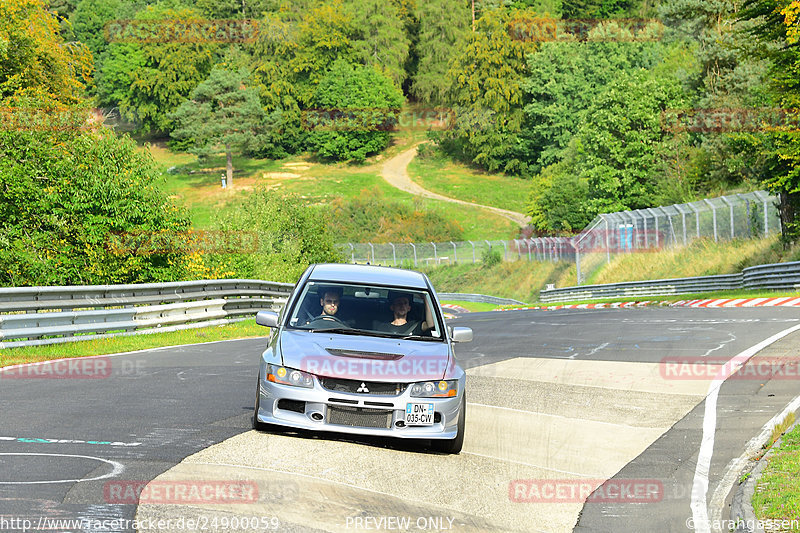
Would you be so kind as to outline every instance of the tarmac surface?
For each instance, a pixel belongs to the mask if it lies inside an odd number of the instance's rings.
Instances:
[[[766,424],[799,394],[797,368],[800,318],[791,308],[711,309],[645,308],[596,310],[518,311],[461,314],[450,323],[474,328],[475,342],[456,346],[458,359],[468,373],[466,439],[460,456],[433,453],[427,443],[278,430],[267,432],[250,431],[259,355],[266,341],[255,339],[170,348],[92,359],[93,365],[64,376],[42,364],[35,370],[10,369],[0,375],[0,531],[22,531],[25,519],[32,530],[55,526],[53,519],[80,521],[60,524],[59,531],[263,531],[692,531],[714,531],[713,520],[725,520],[737,462]],[[783,336],[762,349],[749,364],[781,358],[784,375],[750,374],[720,382],[725,362],[782,332]],[[149,496],[149,504],[125,499],[138,490]],[[205,489],[214,492],[210,498],[196,496]],[[666,366],[685,359],[690,366]]]

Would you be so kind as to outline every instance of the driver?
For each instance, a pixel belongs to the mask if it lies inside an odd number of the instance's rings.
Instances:
[[[321,314],[315,317],[310,317],[304,324],[309,324],[316,321],[322,320],[330,322],[337,322],[345,325],[350,326],[349,322],[336,315],[339,310],[340,302],[342,294],[342,287],[326,287],[319,290],[320,298],[320,305],[322,309]]]
[[[320,299],[320,304],[322,308],[322,314],[319,316],[334,316],[338,312],[341,296],[341,289],[331,288],[326,288]]]

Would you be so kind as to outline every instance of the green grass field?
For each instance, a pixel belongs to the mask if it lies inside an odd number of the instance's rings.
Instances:
[[[487,173],[471,168],[464,164],[452,161],[440,155],[422,158],[417,157],[409,164],[408,172],[413,181],[428,190],[450,197],[518,212],[525,213],[530,186],[530,182],[516,177]]]
[[[160,145],[151,145],[150,150],[157,163],[162,167],[165,180],[164,190],[189,210],[193,226],[201,230],[212,227],[214,214],[230,202],[234,201],[258,187],[296,194],[312,205],[325,205],[336,197],[358,198],[365,189],[378,189],[389,199],[409,205],[417,209],[429,210],[457,223],[464,230],[461,239],[507,239],[516,237],[517,227],[505,218],[485,210],[437,200],[421,199],[392,187],[380,176],[381,164],[389,157],[406,149],[419,140],[419,132],[415,135],[402,137],[383,154],[373,157],[364,164],[333,163],[325,164],[314,161],[307,155],[278,160],[254,159],[234,156],[234,187],[222,190],[220,177],[225,171],[225,158],[221,155],[209,158],[201,167],[196,157],[188,154],[177,154]],[[168,174],[167,168],[178,167]]]

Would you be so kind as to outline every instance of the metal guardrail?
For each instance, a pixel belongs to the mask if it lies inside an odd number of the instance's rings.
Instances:
[[[578,300],[589,300],[606,298],[658,296],[743,289],[786,290],[800,289],[800,262],[761,265],[744,269],[742,273],[725,275],[643,281],[569,287],[540,291],[540,301],[545,302],[554,302]]]
[[[117,285],[0,288],[0,348],[52,344],[121,335],[167,331],[228,323],[244,319],[262,309],[275,309],[283,305],[292,289],[293,284],[251,280],[209,280],[203,281]]]
[[[459,293],[440,293],[437,294],[441,300],[460,301],[468,302],[487,303],[501,305],[524,305],[524,303],[517,300],[486,295],[479,294]]]

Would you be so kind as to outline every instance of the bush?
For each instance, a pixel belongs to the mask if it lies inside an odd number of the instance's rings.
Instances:
[[[502,261],[502,255],[500,251],[494,248],[485,249],[482,253],[481,258],[482,265],[487,268],[490,268],[501,263]]]
[[[462,239],[463,229],[457,223],[447,219],[435,212],[424,209],[419,201],[415,201],[413,207],[387,198],[381,193],[380,189],[363,189],[357,198],[337,198],[324,208],[331,233],[337,242],[438,242]]]
[[[338,262],[342,260],[325,225],[323,218],[318,216],[315,210],[307,206],[296,195],[282,195],[262,188],[257,190],[240,204],[226,209],[216,220],[217,229],[230,232],[251,232],[257,235],[257,250],[243,250],[239,253],[217,254],[207,256],[205,260],[208,268],[215,271],[225,272],[228,277],[255,279],[294,283],[311,263]]]

